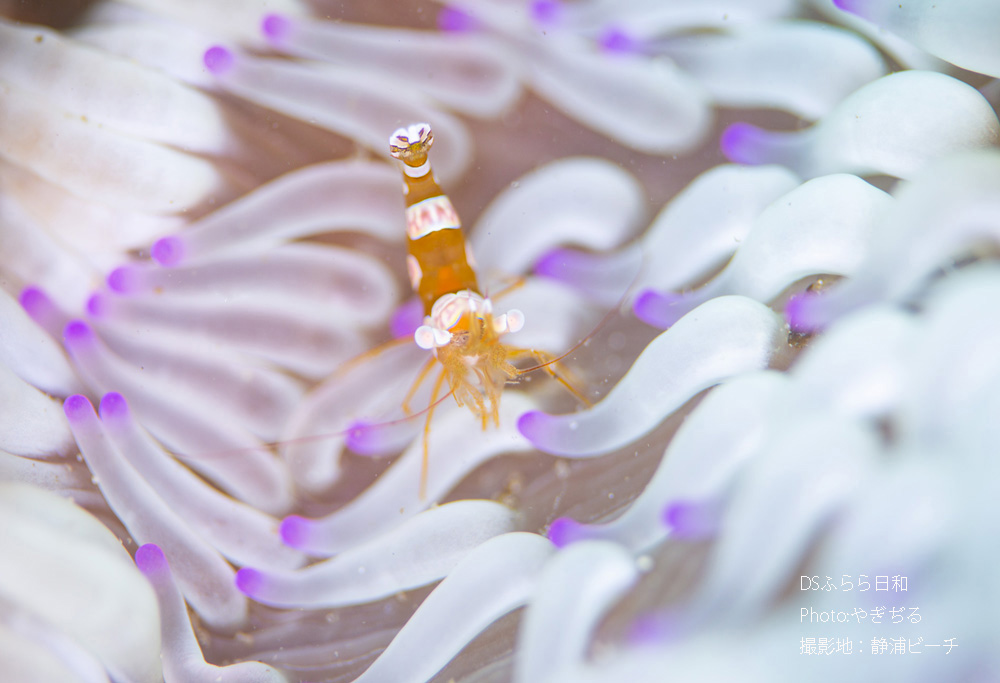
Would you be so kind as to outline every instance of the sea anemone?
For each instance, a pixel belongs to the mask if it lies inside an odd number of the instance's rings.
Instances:
[[[4,331],[0,348],[0,669],[19,680],[441,681],[800,680],[990,680],[1000,675],[994,628],[995,498],[1000,321],[1000,124],[997,120],[1000,16],[991,3],[770,1],[532,0],[330,6],[322,1],[204,2],[100,2],[44,17],[0,5],[0,308]],[[411,341],[420,315],[406,291],[404,206],[387,142],[392,130],[422,120],[434,126],[433,168],[464,220],[481,285],[526,318],[511,343],[561,357],[554,382],[538,369],[502,392],[496,427],[445,397],[430,410],[430,383],[416,380],[429,354]],[[420,487],[423,449],[430,453],[426,487]]]

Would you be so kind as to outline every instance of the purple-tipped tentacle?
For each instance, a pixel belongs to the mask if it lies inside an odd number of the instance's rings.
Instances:
[[[37,321],[39,317],[44,316],[53,305],[52,301],[41,288],[33,286],[28,286],[23,289],[19,297],[19,301],[21,305],[30,316]]]
[[[627,636],[627,641],[633,646],[661,646],[670,640],[681,635],[680,621],[676,615],[666,613],[645,614],[633,622]]]
[[[298,571],[276,571],[245,568],[236,574],[237,588],[260,603],[280,607],[333,607],[367,603],[440,580],[459,561],[481,544],[497,536],[514,531],[517,527],[516,513],[508,507],[487,500],[466,500],[452,502],[424,511],[382,534],[325,560]]]
[[[105,315],[109,309],[105,296],[99,292],[94,292],[87,300],[85,306],[88,316],[95,318],[99,318]]]
[[[182,454],[198,454],[187,458],[188,463],[234,496],[272,513],[284,512],[290,507],[291,483],[287,468],[269,452],[260,448],[259,441],[230,419],[225,421],[218,419],[226,414],[210,411],[208,402],[190,392],[184,392],[152,381],[138,368],[126,363],[102,342],[87,323],[76,319],[67,324],[64,334],[64,343],[82,376],[87,379],[90,385],[102,390],[117,389],[127,396],[152,433]],[[116,297],[111,300],[117,303],[128,300]],[[242,450],[236,458],[231,453]],[[219,453],[223,456],[207,457]]]
[[[789,132],[770,131],[744,122],[737,122],[726,128],[720,138],[720,149],[729,161],[750,165],[781,164],[798,170],[804,165],[804,159],[813,138],[811,129]]]
[[[210,47],[204,54],[203,59],[204,65],[210,72],[217,76],[221,76],[232,68],[234,60],[234,56],[231,50],[219,45]]]
[[[397,453],[411,443],[414,435],[420,426],[419,420],[407,420],[380,424],[363,420],[356,420],[348,426],[345,437],[345,445],[357,454],[378,457],[383,457]]]
[[[833,0],[833,5],[840,9],[848,12],[857,13],[857,10],[863,5],[857,0]]]
[[[96,338],[90,325],[78,318],[67,323],[63,332],[63,339],[65,344],[70,351],[72,353],[78,350],[85,350],[95,344]]]
[[[82,395],[77,394],[68,397],[64,402],[64,411],[72,426],[89,424],[91,416],[97,417],[93,407],[88,398]]]
[[[676,501],[665,505],[662,514],[663,523],[678,537],[688,539],[700,539],[710,537],[717,531],[719,523],[718,505],[701,501]]]
[[[530,452],[530,444],[515,431],[515,416],[534,407],[533,401],[522,393],[509,390],[500,406],[500,427],[483,432],[481,422],[465,408],[444,401],[435,414],[433,428],[428,446],[429,466],[425,496],[421,494],[419,485],[423,459],[423,443],[417,438],[406,450],[377,480],[349,504],[323,517],[311,520],[287,518],[282,526],[282,535],[294,546],[316,555],[331,555],[366,541],[397,526],[405,520],[417,514],[442,497],[479,465],[498,455]]]
[[[437,22],[438,28],[445,32],[460,33],[476,30],[481,27],[480,21],[472,15],[459,8],[445,6],[440,11],[437,18]]]
[[[248,680],[257,683],[284,683],[288,679],[274,668],[260,662],[246,661],[224,666],[216,666],[205,662],[179,587],[179,577],[175,577],[164,553],[156,544],[145,544],[137,550],[135,558],[136,564],[153,586],[158,602],[162,627],[161,659],[163,664],[163,678],[168,681],[214,681],[218,683],[241,683]]]
[[[160,496],[157,491],[123,456],[85,397],[75,395],[67,399],[64,409],[83,457],[108,504],[123,522],[129,533],[139,542],[154,542],[178,560],[178,579],[186,598],[207,623],[223,631],[229,631],[240,626],[246,617],[246,601],[232,586],[233,570],[217,551],[190,528]]]
[[[178,236],[168,236],[155,241],[151,248],[151,257],[162,266],[167,267],[171,267],[176,266],[183,262],[185,255],[185,246],[182,238]]]
[[[422,305],[419,298],[413,297],[398,307],[392,315],[390,322],[390,330],[395,338],[411,337],[416,330],[423,322],[424,315]]]
[[[244,567],[237,571],[235,578],[235,585],[243,594],[251,598],[256,596],[265,580],[263,573],[256,569],[248,567]]]
[[[721,296],[704,303],[650,343],[623,378],[605,398],[586,410],[563,416],[530,411],[519,419],[518,428],[536,447],[554,455],[587,458],[621,447],[646,434],[699,392],[737,374],[765,367],[786,342],[785,326],[782,320],[763,304],[741,296]]]
[[[249,564],[271,569],[285,570],[300,567],[306,558],[282,545],[274,532],[275,519],[255,508],[241,503],[208,484],[176,461],[145,433],[132,418],[125,398],[117,392],[110,392],[101,399],[100,415],[106,430],[117,448],[146,481],[157,482],[157,492],[167,505],[200,536],[236,565]]]
[[[668,329],[700,302],[691,301],[692,297],[677,293],[669,292],[660,292],[650,289],[646,289],[637,296],[633,306],[633,311],[637,318],[650,325],[662,329]]]
[[[626,54],[637,53],[642,50],[643,43],[631,33],[622,27],[613,25],[605,28],[598,38],[598,44],[603,51],[611,53],[619,53]]]
[[[148,543],[141,546],[136,550],[135,557],[135,562],[140,571],[144,574],[148,576],[160,574],[164,572],[169,572],[169,565],[161,548],[157,545],[153,543]]]
[[[819,331],[824,326],[822,320],[816,315],[817,309],[816,303],[818,295],[803,292],[793,295],[785,305],[784,315],[792,331],[799,333],[813,333]]]
[[[99,408],[101,420],[107,422],[107,421],[124,420],[130,419],[130,412],[125,398],[119,392],[108,392],[101,399]]]
[[[557,547],[562,548],[574,542],[588,537],[585,531],[587,526],[567,517],[559,517],[552,521],[547,532],[547,536],[552,543]]]
[[[564,9],[559,0],[533,0],[530,5],[530,15],[534,23],[540,27],[551,27],[557,25],[561,20]]]
[[[308,547],[309,542],[313,525],[313,521],[297,515],[291,515],[282,520],[279,527],[279,533],[283,542],[290,547],[298,549],[303,549]]]
[[[55,338],[59,337],[68,321],[68,317],[56,305],[43,289],[33,286],[24,288],[19,298],[20,303],[29,317]]]
[[[283,15],[275,13],[272,13],[265,16],[261,23],[261,30],[264,36],[273,44],[279,44],[282,40],[286,38],[292,26],[289,18]]]
[[[142,274],[140,269],[131,265],[125,265],[114,269],[109,274],[106,279],[108,287],[113,291],[119,294],[131,294],[141,289]]]
[[[517,423],[517,429],[523,436],[533,443],[542,435],[546,434],[548,419],[549,417],[545,412],[535,410],[526,412],[519,417]]]
[[[532,270],[535,274],[556,279],[562,279],[569,269],[567,267],[567,259],[571,258],[572,250],[561,248],[556,248],[544,253],[535,263]]]
[[[596,253],[561,247],[550,250],[542,255],[534,264],[534,272],[538,275],[565,283],[588,298],[603,305],[612,306],[617,304],[634,281],[642,263],[642,249],[635,244],[612,253]]]

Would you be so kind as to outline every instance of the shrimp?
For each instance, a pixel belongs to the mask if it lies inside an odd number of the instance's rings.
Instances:
[[[425,318],[413,335],[417,345],[433,354],[419,375],[403,409],[436,362],[442,367],[433,388],[424,428],[424,456],[421,477],[421,496],[425,490],[428,464],[428,439],[431,414],[445,381],[458,405],[468,407],[481,421],[485,430],[490,422],[499,426],[499,403],[504,386],[524,372],[544,367],[556,376],[548,367],[554,362],[538,351],[517,348],[503,343],[502,336],[519,331],[524,326],[524,314],[515,308],[496,316],[491,299],[482,293],[473,267],[474,261],[454,207],[434,178],[428,158],[434,135],[429,124],[419,123],[394,131],[389,142],[391,155],[401,162],[408,243],[407,265],[411,285],[423,304]],[[544,362],[523,372],[510,361],[530,356]],[[580,398],[579,391],[569,389]]]

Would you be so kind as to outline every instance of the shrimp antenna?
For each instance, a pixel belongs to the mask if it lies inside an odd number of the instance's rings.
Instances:
[[[524,369],[519,371],[519,375],[528,373],[545,368],[559,362],[572,354],[584,345],[617,314],[620,313],[620,308],[624,300],[624,295],[620,302],[610,309],[602,318],[595,327],[590,330],[586,335],[566,351],[559,355],[544,362]]]
[[[628,297],[629,293],[633,288],[638,280],[639,276],[639,272],[637,272],[618,300],[592,329],[574,345],[560,355],[539,364],[524,369],[519,371],[519,375],[528,373],[551,366],[569,356],[584,345],[616,315],[620,313],[621,309]]]

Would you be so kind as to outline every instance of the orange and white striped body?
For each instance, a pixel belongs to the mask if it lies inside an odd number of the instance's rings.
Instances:
[[[417,345],[434,352],[444,369],[443,374],[459,404],[466,404],[486,422],[490,418],[496,421],[500,393],[507,380],[515,378],[519,373],[508,360],[509,350],[500,340],[501,335],[519,330],[523,325],[523,315],[516,309],[495,317],[491,302],[480,290],[466,241],[455,209],[434,178],[427,155],[434,139],[429,124],[415,124],[397,131],[390,137],[390,153],[402,162],[408,243],[408,269],[412,286],[423,303],[425,319],[414,335]]]

